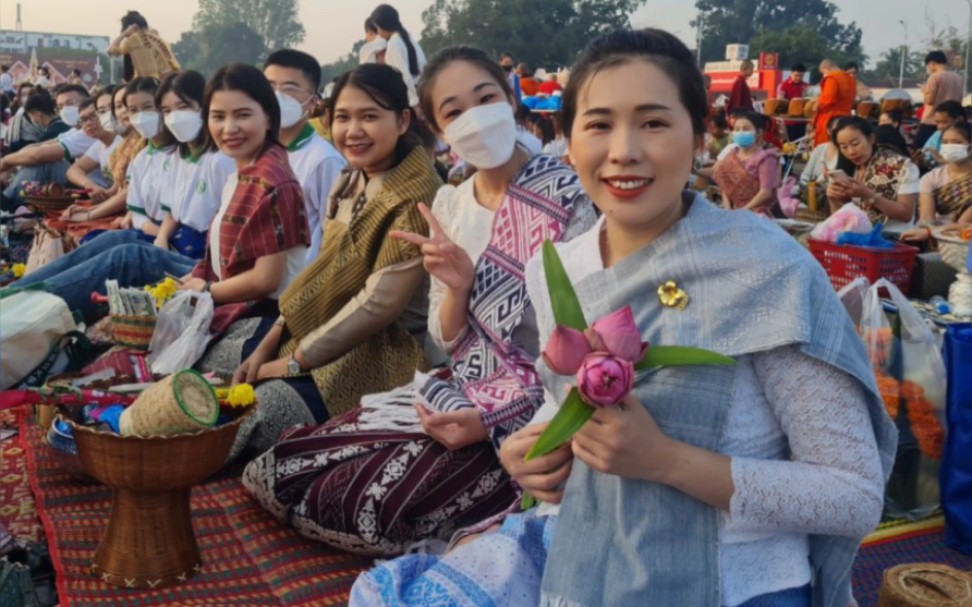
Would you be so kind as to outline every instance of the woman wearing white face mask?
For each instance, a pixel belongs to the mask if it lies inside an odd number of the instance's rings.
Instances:
[[[738,147],[717,162],[713,170],[714,179],[721,189],[724,209],[743,209],[769,216],[778,214],[778,203],[776,190],[779,186],[779,162],[776,150],[763,146],[764,118],[757,114],[747,112],[737,115],[733,122],[732,142]]]
[[[478,173],[458,187],[443,186],[437,194],[432,210],[420,207],[429,224],[431,236],[393,231],[392,236],[421,247],[425,268],[432,277],[427,330],[437,345],[451,355],[449,380],[417,374],[413,382],[389,392],[364,396],[359,407],[327,424],[296,430],[248,466],[243,482],[264,506],[279,516],[286,515],[301,533],[341,548],[364,554],[391,555],[403,552],[412,542],[446,533],[454,526],[473,523],[505,510],[516,495],[495,453],[506,437],[527,423],[542,402],[542,389],[533,364],[540,354],[536,326],[522,269],[544,240],[567,241],[593,225],[596,213],[573,172],[553,156],[530,157],[517,143],[513,95],[506,77],[494,60],[478,49],[457,47],[443,50],[427,65],[420,88],[421,107],[431,127]],[[369,469],[378,482],[351,489],[345,480],[358,469]],[[297,460],[316,462],[293,477],[287,472]]]
[[[170,73],[162,82],[155,96],[157,106],[161,108],[165,127],[163,134],[165,147],[171,146],[175,148],[162,167],[160,204],[164,217],[153,244],[164,249],[171,248],[186,257],[200,259],[204,254],[208,229],[220,206],[220,197],[227,180],[236,170],[233,160],[217,150],[206,150],[201,109],[206,80],[195,70]]]
[[[127,210],[131,213],[111,223],[113,228],[133,227],[143,233],[149,242],[153,241],[164,216],[159,197],[162,167],[170,151],[161,135],[161,116],[157,110],[154,97],[159,85],[155,78],[136,78],[126,86],[120,96],[115,94],[114,115],[122,128],[126,122],[130,125],[131,131],[117,147],[110,158],[116,191],[112,196],[103,202],[90,207],[73,205],[62,216],[66,221],[87,223],[113,217]]]
[[[921,178],[919,197],[919,219],[917,227],[906,232],[902,236],[903,240],[915,242],[929,240],[932,236],[932,227],[956,223],[966,225],[972,224],[972,156],[969,151],[972,144],[972,128],[968,123],[962,122],[949,127],[942,135],[942,144],[939,152],[946,164],[930,172]]]

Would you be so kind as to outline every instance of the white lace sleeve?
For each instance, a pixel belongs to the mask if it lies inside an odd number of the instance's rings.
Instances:
[[[732,478],[736,489],[730,504],[730,526],[740,531],[815,534],[862,537],[874,529],[881,517],[884,486],[880,459],[867,409],[864,389],[855,379],[831,366],[802,353],[797,346],[787,346],[753,356],[755,373],[782,431],[787,437],[791,454],[791,461],[762,460],[736,457],[732,461]]]
[[[465,334],[466,329],[462,330],[458,336],[449,342],[443,341],[440,318],[440,308],[448,290],[445,284],[433,276],[430,276],[430,286],[428,320],[428,333],[438,347],[447,353],[451,353]],[[432,212],[449,238],[455,240],[456,236],[455,229],[457,190],[454,186],[446,185],[439,189],[431,207]]]

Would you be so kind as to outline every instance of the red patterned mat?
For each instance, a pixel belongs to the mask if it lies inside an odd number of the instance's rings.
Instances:
[[[876,607],[884,570],[900,564],[925,562],[946,564],[961,570],[972,570],[972,558],[946,547],[944,540],[944,524],[941,515],[913,523],[893,523],[884,525],[864,541],[853,567],[853,584],[854,594],[861,607]]]
[[[61,470],[42,441],[42,432],[35,424],[25,420],[20,425],[25,444],[31,484],[37,500],[37,510],[46,529],[51,553],[58,576],[58,589],[62,607],[128,606],[133,607],[170,605],[191,606],[325,606],[345,604],[352,583],[361,570],[371,564],[369,560],[346,554],[306,540],[274,520],[251,499],[236,477],[211,481],[195,488],[192,493],[193,523],[204,562],[202,571],[185,584],[155,591],[132,591],[108,585],[89,574],[88,569],[110,511],[110,490],[102,486],[79,484]]]
[[[18,433],[15,437],[0,441],[0,521],[16,540],[23,542],[38,542],[43,536],[43,528],[38,517],[33,496],[30,488],[27,464],[22,435]],[[16,412],[11,410],[0,411],[0,429],[19,429],[20,423]]]

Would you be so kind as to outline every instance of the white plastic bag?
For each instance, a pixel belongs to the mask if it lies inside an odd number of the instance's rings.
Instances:
[[[183,369],[192,367],[203,354],[209,339],[209,329],[214,315],[214,305],[210,294],[190,291],[179,291],[174,297],[164,304],[160,312],[150,345],[148,359],[153,373],[167,375]]]
[[[846,285],[838,291],[838,296],[852,320],[855,326],[860,326],[864,308],[864,302],[870,287],[870,283],[868,279],[862,276],[855,279]]]
[[[880,278],[868,291],[864,300],[861,328],[878,381],[878,387],[888,412],[899,428],[899,443],[894,470],[887,487],[886,512],[896,518],[920,518],[934,511],[939,505],[939,472],[946,429],[945,408],[947,374],[937,338],[905,296],[889,281]],[[890,316],[885,312],[880,296],[882,290],[886,290],[896,309]]]
[[[63,298],[40,290],[24,290],[0,299],[0,389],[7,389],[19,383],[45,360],[54,345],[65,335],[77,329],[74,318]],[[62,354],[47,374],[61,373],[67,366],[68,359]]]

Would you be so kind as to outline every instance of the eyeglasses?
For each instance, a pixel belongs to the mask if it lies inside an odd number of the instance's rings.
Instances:
[[[83,124],[89,122],[98,122],[99,118],[97,113],[91,113],[93,114],[81,115],[79,118],[79,124]]]
[[[298,95],[305,96],[309,96],[314,94],[307,91],[298,86],[294,85],[283,85],[275,88],[276,91],[287,95],[295,98],[296,100]]]

